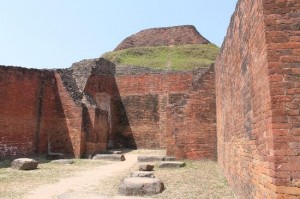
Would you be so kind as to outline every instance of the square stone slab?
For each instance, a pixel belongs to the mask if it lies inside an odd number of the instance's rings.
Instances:
[[[184,167],[186,164],[184,162],[176,161],[163,161],[159,163],[158,166],[160,168],[177,168]]]
[[[125,161],[125,156],[121,154],[97,154],[91,159],[97,160],[101,160],[116,161]]]

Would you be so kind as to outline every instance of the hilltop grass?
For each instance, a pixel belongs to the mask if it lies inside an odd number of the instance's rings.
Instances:
[[[201,45],[184,45],[169,47],[170,46],[147,47],[143,47],[133,48],[116,51],[108,52],[101,56],[106,59],[107,59],[116,64],[125,65],[138,66],[142,66],[151,68],[155,69],[174,70],[188,70],[201,67],[209,67],[214,61],[219,52],[219,48],[215,45],[211,44],[203,44]]]

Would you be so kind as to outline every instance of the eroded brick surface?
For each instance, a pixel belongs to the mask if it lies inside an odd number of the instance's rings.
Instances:
[[[234,14],[219,56],[216,63],[217,126],[218,146],[218,161],[235,193],[241,198],[297,198],[300,194],[300,189],[296,182],[299,182],[299,161],[294,161],[299,159],[298,134],[294,134],[299,124],[297,118],[299,111],[297,104],[298,93],[296,91],[299,86],[297,82],[297,71],[299,50],[299,2],[295,0],[276,0],[252,1],[240,0]]]
[[[211,43],[199,33],[194,26],[187,25],[185,26],[178,26],[162,28],[155,28],[143,30],[135,34],[128,37],[124,40],[117,46],[115,50],[120,50],[124,49],[137,47],[154,46],[168,46],[173,45],[196,44],[206,44]]]
[[[125,146],[135,146],[139,148],[167,148],[168,154],[177,156],[177,158],[185,158],[200,159],[205,158],[214,159],[216,155],[215,98],[214,85],[214,76],[213,69],[200,69],[188,72],[170,72],[152,73],[140,71],[134,74],[116,75],[116,81],[120,98],[118,110],[122,110],[118,115],[118,124],[116,124],[116,142],[123,141]],[[175,144],[172,133],[174,131],[178,131],[177,140]],[[182,103],[175,101],[184,96],[186,92],[186,97]],[[181,114],[177,114],[180,108],[184,110]],[[181,127],[176,129],[177,125]]]

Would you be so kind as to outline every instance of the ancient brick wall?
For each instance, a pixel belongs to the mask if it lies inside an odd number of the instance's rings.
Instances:
[[[214,74],[212,67],[211,69],[199,69],[194,71],[178,72],[145,72],[132,70],[135,74],[121,74],[117,68],[116,82],[120,98],[119,102],[123,108],[117,108],[122,111],[118,114],[121,119],[116,125],[117,138],[121,141],[127,141],[122,145],[129,146],[135,146],[138,148],[167,148],[168,155],[174,155],[178,158],[202,159],[203,158],[216,159],[216,136]]]
[[[0,111],[1,109],[0,116],[0,156],[13,155],[32,154],[37,150],[36,146],[37,142],[36,140],[39,127],[38,125],[40,117],[40,104],[39,97],[41,89],[41,72],[36,70],[32,70],[0,66]]]
[[[115,80],[113,75],[91,75],[88,80],[84,92],[90,96],[95,100],[95,104],[97,104],[97,108],[92,113],[89,111],[88,117],[84,116],[87,119],[83,123],[85,126],[86,142],[86,153],[105,151],[110,140],[114,140],[115,124],[115,116],[116,110],[114,109],[113,98],[114,94],[118,92],[117,91]],[[87,130],[86,128],[90,128],[91,126],[92,128],[91,130]],[[90,123],[90,127],[88,127]]]
[[[73,153],[78,159],[83,154],[84,140],[82,128],[82,104],[76,104],[71,95],[66,88],[63,81],[62,75],[56,72],[55,75],[58,96],[60,100],[60,106],[61,110],[60,115],[60,119],[62,123],[62,127],[56,130],[51,132],[56,134],[50,136],[49,143],[51,152],[67,153]]]
[[[297,97],[296,89],[298,84],[295,80],[296,72],[291,69],[297,62],[296,58],[299,33],[294,32],[297,27],[296,22],[299,17],[299,5],[296,1],[256,0],[250,1],[240,0],[231,21],[220,55],[217,60],[216,65],[217,126],[218,146],[218,161],[235,193],[241,198],[296,198],[300,195],[297,183],[299,179],[299,151],[297,134],[293,134],[292,128],[300,124],[296,119],[299,106],[295,106]],[[285,65],[288,61],[293,62],[285,69]]]
[[[216,159],[217,154],[216,121],[215,87],[214,67],[213,69],[213,65],[210,69],[202,71],[197,71],[193,76],[193,81],[189,81],[190,89],[182,91],[173,92],[169,94],[168,98],[167,107],[167,155],[175,156],[179,159]],[[180,85],[180,81],[172,82],[172,85],[176,84]]]
[[[272,118],[271,122],[272,134],[269,136],[272,141],[270,154],[267,160],[270,162],[270,175],[272,178],[270,189],[275,192],[280,197],[286,197],[295,198],[300,197],[300,135],[299,131],[300,123],[300,117],[299,113],[300,109],[299,103],[300,97],[300,31],[300,2],[297,0],[263,0],[263,6],[265,21],[266,46],[268,63],[268,71],[270,87]]]
[[[165,130],[166,104],[167,89],[164,86],[166,75],[154,74],[137,74],[133,75],[116,75],[116,81],[120,98],[116,98],[116,102],[118,113],[118,120],[116,132],[118,141],[121,145],[140,148],[165,148],[166,144]]]
[[[180,26],[161,28],[155,28],[143,30],[127,38],[120,43],[114,50],[120,50],[129,48],[151,46],[166,46],[175,45],[198,44],[206,44],[211,43],[199,33],[194,26],[188,25],[184,26]]]
[[[67,154],[74,155],[70,136],[69,135],[69,129],[67,124],[66,117],[64,111],[61,97],[57,83],[57,76],[52,70],[51,74],[51,78],[48,86],[44,87],[42,99],[43,103],[42,106],[41,129],[40,131],[43,136],[39,136],[39,143],[41,150],[38,152],[44,154],[49,152],[56,153],[62,153]]]
[[[56,85],[56,82],[53,71],[28,69],[13,67],[8,67],[2,66],[0,69],[0,94],[1,98],[0,117],[0,127],[1,142],[0,140],[1,152],[0,157],[18,156],[44,153],[48,152],[49,148],[55,152],[72,152],[68,134],[68,129],[65,123],[65,117]],[[51,145],[47,145],[50,141]]]
[[[44,71],[7,67],[1,67],[1,104],[2,108],[0,122],[2,128],[1,135],[3,152],[2,156],[39,154],[40,153],[63,153],[79,158],[86,154],[92,154],[104,151],[109,147],[152,148],[168,148],[168,155],[174,155],[178,158],[189,158],[196,159],[207,158],[214,159],[216,155],[214,80],[213,69],[199,69],[192,71],[179,72],[169,71],[159,71],[141,67],[125,67],[121,66],[116,69],[112,63],[102,59],[94,60],[84,60],[74,64],[71,68],[49,71]],[[28,92],[22,92],[24,87]]]

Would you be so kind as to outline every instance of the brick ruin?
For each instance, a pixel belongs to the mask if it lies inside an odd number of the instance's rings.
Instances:
[[[217,159],[229,183],[239,198],[299,198],[300,194],[300,85],[300,25],[300,2],[296,0],[240,0],[232,17],[221,51],[214,66],[186,71],[169,71],[149,69],[145,67],[119,66],[101,58],[81,61],[66,69],[50,70],[40,70],[6,66],[0,66],[0,157],[18,156],[56,152],[68,154],[78,157],[103,151],[110,147],[167,149],[167,155],[174,155],[180,159]],[[191,26],[177,26],[179,27],[146,30],[125,39],[116,49],[123,49],[135,46],[148,46],[210,43]],[[160,34],[159,38],[155,39],[154,34]]]
[[[104,151],[109,147],[143,148],[154,149],[169,148],[168,153],[178,157],[196,159],[200,157],[205,158],[216,159],[215,100],[213,67],[206,69],[201,68],[191,71],[178,72],[155,70],[147,68],[130,66],[124,67],[119,67],[104,59],[98,59],[84,60],[74,64],[69,69],[49,70],[40,70],[1,66],[0,71],[0,104],[1,114],[0,127],[1,135],[0,146],[1,156],[26,155],[45,153],[51,152],[69,154],[79,158],[87,154],[92,154]],[[199,137],[199,132],[203,132]]]

